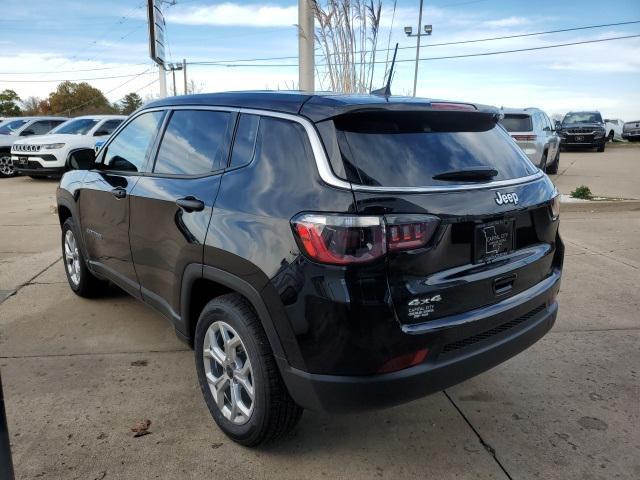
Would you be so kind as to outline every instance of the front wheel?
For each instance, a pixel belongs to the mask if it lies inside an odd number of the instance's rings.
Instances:
[[[196,327],[194,347],[197,373],[200,387],[211,414],[220,429],[234,441],[246,446],[254,446],[277,439],[292,430],[301,417],[302,409],[292,400],[280,375],[267,338],[259,319],[251,306],[241,295],[233,293],[215,298],[204,307]]]
[[[16,173],[10,154],[6,153],[0,153],[0,177],[13,177]]]
[[[100,280],[93,275],[88,269],[84,258],[80,249],[75,231],[75,227],[72,218],[68,218],[64,223],[62,227],[62,249],[65,271],[70,288],[78,295],[82,297],[94,297],[103,292],[106,285],[106,282]]]
[[[604,152],[605,150],[606,143],[604,140],[599,147],[598,145],[597,152]]]
[[[610,131],[608,136],[607,137],[607,141],[609,142],[613,142],[615,134],[613,130],[611,131]]]

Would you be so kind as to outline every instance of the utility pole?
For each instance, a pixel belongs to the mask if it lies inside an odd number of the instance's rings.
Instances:
[[[417,81],[419,65],[420,43],[421,37],[423,4],[423,0],[420,0],[419,15],[418,27],[417,38],[416,59],[415,64],[414,78],[413,93],[413,97],[416,97]]]
[[[173,96],[176,96],[177,94],[176,87],[176,83],[175,70],[176,70],[172,64],[171,68],[173,81]],[[415,94],[414,95],[415,97]]]
[[[432,31],[432,25],[424,25],[424,33],[422,33],[423,28],[422,23],[423,1],[424,0],[420,0],[418,30],[416,35],[412,33],[413,30],[411,26],[407,26],[404,28],[405,34],[409,37],[417,37],[416,54],[415,67],[414,74],[413,97],[416,97],[417,83],[418,73],[420,57],[420,46],[421,36],[427,36],[431,35]]]
[[[314,71],[315,67],[314,62],[314,15],[310,0],[298,0],[298,26],[299,48],[299,89],[303,91],[314,91]]]
[[[186,59],[183,59],[182,66],[183,64],[183,69],[184,89],[184,94],[186,95],[188,94],[187,87],[187,66]]]
[[[160,98],[166,98],[167,94],[166,83],[166,75],[164,67],[164,65],[158,63],[159,79]]]

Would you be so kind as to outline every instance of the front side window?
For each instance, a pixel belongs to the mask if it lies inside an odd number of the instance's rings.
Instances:
[[[202,175],[223,168],[226,164],[229,142],[228,142],[231,114],[228,112],[200,110],[175,110],[172,115],[165,132],[159,149],[153,173],[184,175]]]
[[[12,121],[8,121],[0,127],[0,134],[5,135],[9,135],[15,132],[27,122],[26,120],[14,120]]]
[[[154,111],[141,114],[124,127],[114,139],[107,147],[104,158],[104,164],[107,169],[120,171],[135,172],[141,172],[146,162],[147,156],[155,138],[165,112],[161,111]]]
[[[94,136],[104,136],[111,135],[116,128],[123,122],[123,119],[114,119],[112,120],[108,120],[101,124],[98,128],[94,134]]]
[[[492,114],[448,111],[430,112],[384,112],[361,112],[344,115],[331,120],[335,126],[338,145],[346,173],[346,179],[364,185],[394,187],[413,187],[451,185],[452,182],[433,178],[442,174],[481,166],[494,168],[498,173],[492,180],[503,180],[523,177],[535,173],[536,169],[504,130],[496,125]]]
[[[66,122],[54,129],[51,133],[54,134],[65,134],[86,135],[99,121],[95,119],[84,118],[82,119],[71,120]]]

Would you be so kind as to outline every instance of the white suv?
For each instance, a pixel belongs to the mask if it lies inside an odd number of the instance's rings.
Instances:
[[[67,118],[61,117],[13,117],[4,119],[0,126],[0,178],[13,176],[15,173],[11,158],[11,145],[22,137],[26,137],[38,135],[44,135],[59,125],[67,121]]]
[[[108,137],[122,122],[127,117],[120,115],[90,115],[71,119],[56,128],[46,135],[14,142],[11,151],[11,158],[15,169],[19,173],[31,176],[32,178],[62,175],[67,169],[67,163],[70,154],[79,149],[93,149],[97,137]]]

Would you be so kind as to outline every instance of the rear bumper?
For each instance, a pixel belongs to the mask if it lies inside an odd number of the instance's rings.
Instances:
[[[505,310],[496,309],[494,314],[484,318],[478,318],[473,322],[487,327],[476,329],[476,334],[445,345],[436,346],[429,354],[425,362],[410,368],[390,373],[362,376],[347,376],[312,374],[293,368],[283,362],[280,366],[281,373],[291,395],[298,404],[308,409],[336,413],[351,412],[388,407],[414,400],[464,381],[503,362],[532,345],[549,331],[555,322],[558,306],[555,300],[560,284],[560,271],[556,270],[550,277],[541,282],[547,288],[539,289],[540,284],[531,288],[533,294],[521,296],[522,301],[516,305],[512,304]],[[457,323],[450,327],[452,332],[463,327]]]
[[[626,133],[622,133],[622,138],[625,139],[640,139],[640,132],[624,132]]]

